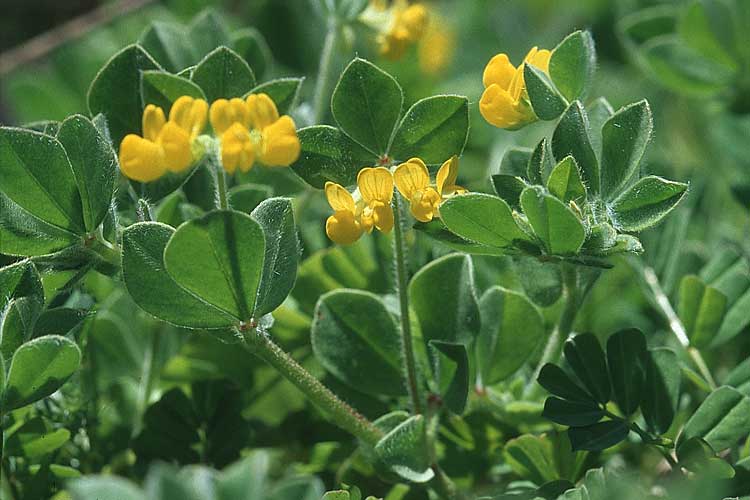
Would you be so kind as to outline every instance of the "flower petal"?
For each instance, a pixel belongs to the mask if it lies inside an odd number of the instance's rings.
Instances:
[[[455,185],[458,174],[458,157],[454,155],[441,166],[436,175],[436,185],[438,193],[442,195],[444,188]]]
[[[266,94],[263,93],[259,94],[252,94],[248,96],[246,100],[250,121],[250,125],[254,128],[261,130],[275,123],[279,118],[279,114],[276,106],[272,99]]]
[[[150,104],[145,107],[142,118],[142,124],[143,138],[149,141],[156,142],[160,132],[166,122],[165,114],[161,108],[152,104]]]
[[[232,98],[231,100],[223,99],[218,99],[211,104],[209,112],[209,119],[214,130],[217,135],[221,135],[234,124],[237,123],[243,125],[246,129],[249,125],[249,111],[246,102],[239,98]]]
[[[426,190],[417,192],[410,200],[410,209],[413,216],[420,222],[427,222],[431,221],[437,212],[438,206],[441,200],[440,196],[433,188],[427,188]]]
[[[221,148],[222,164],[224,168],[228,173],[233,174],[237,168],[244,172],[249,171],[255,160],[255,149],[249,131],[239,123],[235,123],[221,135]]]
[[[355,203],[351,194],[351,193],[342,186],[338,184],[328,181],[325,185],[325,193],[329,204],[335,212],[350,212],[353,216],[355,212]]]
[[[157,144],[134,134],[129,134],[123,140],[120,147],[119,156],[120,170],[127,178],[141,182],[151,182],[161,177],[166,171],[166,167],[164,161],[164,156],[162,148]]]
[[[369,205],[376,201],[389,204],[392,200],[394,184],[393,175],[390,170],[384,167],[378,167],[376,168],[362,168],[358,174],[357,182],[363,201]]]
[[[207,121],[208,109],[208,105],[206,101],[202,99],[195,99],[189,96],[180,96],[172,105],[169,115],[169,120],[175,123],[190,134],[191,139],[197,137],[204,129]]]
[[[517,125],[524,120],[525,115],[519,111],[519,103],[513,99],[507,90],[501,88],[499,85],[493,84],[488,87],[484,92],[480,100],[479,106],[480,112],[487,122],[499,128],[509,128]]]
[[[326,222],[326,234],[332,241],[338,244],[345,245],[352,244],[358,240],[362,233],[360,225],[356,220],[353,212],[347,211],[336,211],[333,215],[329,216]]]
[[[183,129],[173,122],[166,122],[160,133],[158,141],[164,151],[165,167],[172,172],[180,172],[186,169],[193,162],[191,147],[191,140],[188,132]]]
[[[301,146],[299,139],[297,135],[294,121],[288,115],[284,115],[271,125],[266,127],[262,131],[262,142],[260,159],[262,163],[268,166],[289,166],[297,160],[300,154]]]
[[[507,55],[502,53],[493,57],[486,66],[483,75],[483,83],[486,88],[494,84],[499,86],[504,89],[508,89],[511,81],[516,71],[516,67],[511,63]]]
[[[418,192],[426,189],[429,184],[429,172],[424,162],[419,158],[413,158],[398,166],[393,174],[394,178],[395,184],[399,191],[405,198],[410,199]]]

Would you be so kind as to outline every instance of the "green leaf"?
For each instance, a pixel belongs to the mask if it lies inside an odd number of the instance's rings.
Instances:
[[[180,96],[189,96],[198,99],[206,99],[205,95],[199,86],[185,78],[162,71],[152,70],[142,72],[141,85],[141,93],[144,109],[147,104],[153,104],[162,108],[165,114],[168,115],[172,105]]]
[[[260,283],[255,315],[259,316],[273,311],[284,301],[294,286],[300,250],[296,230],[291,198],[273,198],[264,201],[252,212],[251,216],[261,227],[265,235],[265,254],[263,262],[263,273]]]
[[[452,343],[460,343],[468,346],[479,333],[480,319],[474,283],[473,265],[470,257],[454,254],[440,258],[421,268],[414,276],[409,285],[409,293],[412,307],[417,316],[425,342],[436,340]]]
[[[388,150],[393,130],[400,116],[403,103],[403,91],[394,78],[367,60],[355,58],[344,70],[333,92],[331,103],[333,116],[340,128],[351,138],[377,155],[384,155]]]
[[[615,112],[605,97],[599,97],[587,106],[587,114],[589,121],[589,134],[592,147],[595,152],[597,157],[601,159],[602,143],[602,130],[603,126]]]
[[[245,213],[228,210],[218,210],[182,224],[170,239],[164,251],[164,260],[167,271],[175,282],[199,298],[241,321],[249,321],[254,317],[258,291],[262,274],[265,249],[265,238],[261,226]]]
[[[491,176],[493,187],[497,195],[507,203],[510,207],[518,208],[520,203],[520,196],[526,184],[522,178],[515,175],[497,174]]]
[[[143,500],[144,494],[137,486],[130,481],[116,476],[108,475],[102,475],[100,476],[86,476],[71,482],[67,486],[74,500],[108,499],[117,500]]]
[[[542,368],[539,374],[538,383],[544,388],[552,394],[567,400],[585,402],[597,402],[564,371],[556,365],[547,362]]]
[[[207,55],[195,68],[192,74],[192,81],[202,89],[209,103],[221,98],[227,99],[244,96],[257,84],[252,70],[244,60],[237,53],[226,47],[218,47]]]
[[[712,25],[711,13],[707,12],[707,7],[698,1],[694,1],[686,8],[677,25],[677,30],[686,44],[697,51],[708,59],[723,65],[732,70],[737,70],[737,62],[727,51],[714,32]],[[725,14],[732,15],[729,5],[723,6],[719,2],[719,6],[726,8]],[[728,18],[726,21],[732,22]]]
[[[137,305],[150,314],[172,324],[189,328],[224,328],[233,325],[235,321],[230,314],[193,295],[178,285],[167,272],[164,261],[164,251],[175,230],[166,224],[148,222],[132,224],[123,231],[123,255],[122,259],[123,277],[127,290]]]
[[[735,388],[746,395],[750,395],[750,358],[746,359],[735,367],[729,372],[724,380],[724,384]]]
[[[274,101],[280,114],[288,114],[296,105],[299,94],[304,78],[280,78],[260,84],[251,90],[248,94],[254,94],[265,93]]]
[[[633,329],[617,331],[609,337],[607,343],[607,359],[612,386],[614,399],[623,414],[629,415],[637,410],[644,392],[645,374],[647,359],[647,352],[645,336],[639,330]]]
[[[629,428],[626,422],[622,420],[613,420],[601,422],[585,427],[573,427],[568,430],[568,433],[573,451],[583,450],[592,451],[600,451],[613,446],[627,438],[629,432]]]
[[[440,219],[436,218],[428,223],[423,223],[419,222],[415,223],[414,228],[427,236],[436,242],[450,249],[474,255],[505,255],[508,251],[494,247],[491,247],[474,242],[464,238],[450,231]]]
[[[57,139],[32,131],[15,128],[0,127],[0,191],[11,200],[27,212],[62,231],[74,234],[84,234],[85,226],[81,200],[73,170],[62,145]]]
[[[477,341],[476,352],[483,383],[489,385],[502,381],[522,367],[534,352],[545,335],[544,321],[539,311],[524,295],[496,286],[487,290],[481,298],[479,305],[481,318],[481,330]]]
[[[683,183],[671,181],[655,176],[648,176],[641,179],[618,197],[612,204],[612,216],[617,228],[626,231],[640,231],[656,224],[664,217],[682,200],[688,189],[688,185]]]
[[[207,8],[197,15],[193,19],[188,27],[187,37],[199,57],[208,53],[221,46],[228,46],[230,43],[230,34],[227,27],[228,23],[220,16],[218,12],[211,8]]]
[[[239,184],[230,189],[228,193],[230,206],[235,210],[250,214],[254,210],[264,201],[271,197],[273,191],[271,187],[263,184],[255,184],[248,183],[244,184]]]
[[[736,73],[734,69],[714,59],[705,57],[689,46],[679,37],[675,35],[666,35],[651,39],[641,47],[641,52],[646,63],[651,71],[663,85],[682,94],[687,94],[695,96],[709,96],[721,92],[730,84]]]
[[[583,225],[572,211],[558,199],[538,188],[528,187],[523,192],[520,199],[523,210],[534,232],[544,245],[548,253],[558,255],[574,254],[578,253],[585,239],[585,231]]]
[[[638,168],[653,130],[653,121],[651,111],[647,101],[643,100],[621,108],[605,122],[602,129],[601,182],[601,192],[605,198],[610,199],[619,194]]]
[[[539,142],[530,155],[526,169],[526,176],[532,184],[536,184],[543,185],[545,179],[547,179],[555,165],[555,161],[553,157],[549,142],[546,137]]]
[[[435,340],[429,342],[430,353],[432,357],[432,368],[437,384],[438,394],[440,394],[445,405],[451,412],[459,415],[464,412],[467,404],[470,380],[469,361],[466,345],[450,343]]]
[[[599,164],[591,144],[588,119],[582,104],[578,101],[574,101],[565,112],[559,122],[553,134],[551,147],[556,159],[561,159],[570,155],[574,157],[580,169],[584,183],[589,191],[595,194],[599,193],[600,179],[600,171]]]
[[[564,112],[567,107],[568,103],[558,91],[545,73],[541,70],[529,64],[524,64],[524,78],[526,87],[533,110],[537,117],[543,120],[554,120]]]
[[[6,440],[4,452],[9,456],[20,456],[35,460],[49,454],[63,446],[70,438],[70,433],[67,429],[61,428],[54,430],[40,417],[36,417],[26,421],[23,425],[12,433]]]
[[[58,227],[40,220],[6,197],[0,189],[0,254],[19,256],[24,257],[46,255],[65,249],[80,242],[80,236]]]
[[[251,27],[247,27],[232,33],[231,37],[233,49],[246,61],[258,79],[263,77],[272,60],[271,52],[262,34],[256,29]]]
[[[327,180],[345,186],[355,185],[358,173],[364,166],[376,164],[377,159],[374,154],[366,150],[343,133],[339,129],[325,125],[320,125],[305,128],[298,130],[298,136],[301,143],[301,153],[299,158],[291,167],[293,171],[309,184],[319,189],[323,189]]]
[[[420,157],[427,165],[439,165],[453,156],[461,154],[467,141],[469,125],[468,98],[462,96],[446,95],[439,95],[426,98],[416,102],[406,113],[400,123],[393,139],[392,145],[389,151],[389,156],[398,161],[405,161],[412,157]]]
[[[705,440],[715,451],[719,452],[736,445],[738,440],[747,435],[750,428],[750,399],[737,390],[727,386],[722,386],[710,393],[686,423],[677,441],[678,454],[683,445],[692,438],[699,437]]]
[[[141,47],[137,45],[130,45],[113,56],[99,72],[93,81],[88,92],[88,105],[91,115],[102,113],[107,119],[113,144],[117,147],[127,133],[141,134],[142,109],[140,93],[141,71],[161,69],[154,59]]]
[[[574,100],[585,94],[591,83],[596,64],[596,57],[593,39],[588,31],[576,31],[565,38],[552,52],[549,64],[549,74],[557,89],[570,101]]]
[[[402,478],[412,482],[420,483],[429,481],[434,475],[430,465],[429,443],[427,439],[425,418],[421,415],[415,415],[406,420],[385,435],[376,445],[374,449],[377,459]]]
[[[499,173],[503,175],[518,176],[524,178],[527,176],[527,168],[532,152],[531,148],[516,147],[512,146],[507,149],[501,161],[499,168]]]
[[[96,128],[93,123],[81,115],[73,115],[65,120],[60,127],[57,137],[66,151],[78,188],[82,201],[83,215],[86,229],[90,232],[94,231],[101,223],[111,207],[112,200],[114,193],[114,185],[117,174],[117,159],[109,142]]]
[[[160,64],[171,73],[176,73],[196,63],[197,58],[187,35],[187,31],[179,24],[160,21],[153,21],[149,27],[140,35],[138,43]]]
[[[562,293],[562,278],[559,264],[551,262],[541,262],[536,257],[530,256],[515,256],[513,260],[516,276],[519,280],[525,294],[536,304],[542,307],[547,307],[552,305],[558,300]]]
[[[698,276],[688,275],[683,278],[680,284],[677,311],[678,315],[684,326],[692,345],[699,349],[707,348],[716,336],[724,318],[727,304],[727,296],[712,286],[707,286]]]
[[[0,360],[9,361],[17,348],[26,340],[32,336],[33,330],[45,303],[45,296],[40,274],[32,262],[27,259],[0,269]]]
[[[577,164],[572,156],[568,156],[558,163],[552,171],[547,180],[547,189],[555,196],[563,202],[575,201],[579,204],[585,200],[586,196],[586,189],[582,182]]]
[[[395,320],[382,301],[375,295],[368,292],[342,289],[325,294],[318,301],[311,332],[311,341],[316,357],[327,370],[341,380],[359,391],[374,395],[405,395],[400,349],[400,334]]]
[[[597,338],[592,334],[579,334],[567,341],[564,347],[564,355],[577,377],[584,385],[592,396],[599,402],[605,404],[609,401],[611,392],[610,380],[607,369],[607,364],[604,352]]]
[[[8,373],[5,391],[2,402],[3,413],[25,406],[48,396],[60,388],[77,369],[80,363],[81,353],[77,345],[66,338],[58,336],[50,335],[31,340],[18,348],[12,359]]]
[[[542,416],[550,420],[555,423],[572,427],[583,427],[594,424],[599,421],[604,417],[604,412],[599,405],[590,401],[570,401],[554,397],[550,397],[546,399]]]
[[[473,193],[453,197],[447,200],[440,206],[441,219],[448,229],[459,236],[483,245],[500,248],[511,247],[516,240],[529,241],[528,237],[518,226],[507,203],[499,197],[478,193]],[[491,217],[486,216],[491,213]]]
[[[559,478],[555,462],[554,451],[551,443],[547,438],[529,434],[525,434],[508,441],[503,450],[503,456],[510,467],[521,477],[537,484],[543,484]]]
[[[641,404],[641,410],[649,428],[659,434],[664,434],[669,430],[677,410],[679,395],[681,372],[678,357],[672,350],[665,348],[649,349],[646,365],[645,387],[649,389],[645,391]]]
[[[262,500],[268,487],[270,463],[269,454],[264,450],[256,450],[249,455],[222,470],[217,480],[217,500],[234,500],[238,498],[244,498],[248,500]]]

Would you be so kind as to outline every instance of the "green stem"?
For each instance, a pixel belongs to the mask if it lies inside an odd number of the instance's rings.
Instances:
[[[219,164],[217,164],[215,170],[216,175],[217,193],[217,208],[223,210],[228,210],[229,208],[227,189],[226,175],[223,167]]]
[[[453,482],[436,462],[431,467],[435,475],[430,484],[438,495],[442,498],[452,500],[456,498],[457,494],[456,488]]]
[[[406,251],[404,239],[403,220],[399,193],[395,193],[394,200],[395,215],[394,220],[394,261],[396,273],[396,283],[400,307],[401,337],[402,356],[405,366],[406,386],[411,399],[413,412],[417,414],[422,413],[422,402],[419,388],[410,319],[408,295],[408,275],[406,259]]]
[[[658,277],[655,272],[651,267],[644,266],[639,263],[637,267],[643,278],[653,299],[653,302],[667,321],[671,330],[680,344],[684,348],[711,390],[715,390],[717,385],[707,365],[700,352],[695,348],[690,346],[690,342],[685,328],[678,316],[674,310],[669,299],[664,292],[660,284]]]
[[[338,397],[278,346],[263,332],[256,330],[245,332],[246,347],[253,353],[271,365],[300,390],[304,393],[307,398],[322,410],[330,417],[332,422],[370,446],[374,446],[383,437],[383,433],[367,419]]]
[[[563,281],[563,297],[564,303],[563,310],[553,331],[548,340],[541,357],[532,377],[527,386],[525,391],[527,396],[532,392],[542,368],[546,364],[558,358],[562,350],[563,345],[572,331],[573,326],[581,301],[579,294],[578,278],[577,271],[574,265],[562,262],[561,269]]]
[[[341,27],[338,20],[333,17],[328,22],[328,29],[320,59],[318,72],[313,99],[313,124],[319,124],[325,117],[326,104],[330,103],[330,98],[333,63],[335,52],[339,39],[341,31]]]
[[[667,447],[661,443],[659,438],[655,437],[646,431],[640,428],[638,424],[634,422],[628,422],[629,426],[631,430],[637,433],[644,443],[654,446],[657,448],[673,469],[677,468],[678,464]]]

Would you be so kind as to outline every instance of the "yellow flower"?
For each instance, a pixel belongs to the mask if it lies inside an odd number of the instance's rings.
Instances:
[[[499,54],[493,57],[484,69],[483,82],[485,89],[479,104],[480,112],[487,122],[499,128],[517,128],[536,119],[527,101],[526,91],[523,73],[525,64],[530,64],[547,73],[551,54],[549,50],[533,47],[525,57],[523,63],[516,68],[510,61],[506,54]]]
[[[455,33],[452,27],[444,20],[431,15],[429,24],[425,33],[419,43],[418,52],[419,65],[422,72],[429,75],[434,75],[440,73],[452,61],[455,45]]]
[[[453,195],[467,191],[456,184],[458,172],[458,158],[454,156],[442,164],[437,174],[435,186],[430,184],[429,172],[424,162],[418,158],[413,158],[398,166],[394,173],[395,184],[400,193],[410,202],[410,209],[413,216],[420,222],[428,222],[439,215],[439,207],[443,200]]]
[[[358,240],[362,233],[362,229],[357,219],[355,203],[351,194],[343,187],[338,184],[328,181],[325,185],[325,191],[328,202],[334,211],[333,215],[329,216],[326,222],[326,234],[333,242],[344,245],[352,244]]]
[[[194,162],[192,143],[205,127],[208,105],[204,100],[183,96],[174,101],[167,121],[162,108],[151,104],[147,105],[142,115],[142,137],[135,134],[128,134],[121,142],[119,155],[121,172],[128,178],[141,182],[150,182],[156,180],[168,172],[182,172]]]
[[[243,172],[250,171],[256,159],[268,166],[288,166],[299,158],[301,147],[294,122],[288,115],[280,116],[273,100],[266,94],[250,94],[245,101],[238,98],[217,100],[212,103],[209,114],[212,127],[221,141],[221,153],[223,166],[228,173],[234,173],[238,167]]]
[[[419,40],[423,35],[428,25],[428,12],[426,7],[420,3],[409,5],[406,0],[396,0],[391,10],[391,24],[379,35],[380,54],[389,59],[396,60],[402,57],[409,46]]]
[[[391,204],[394,186],[393,176],[388,168],[382,167],[368,168],[361,169],[358,175],[357,182],[359,193],[359,198],[356,202],[353,196],[344,187],[328,181],[325,186],[325,191],[328,201],[335,213],[326,220],[326,233],[331,240],[339,244],[350,244],[358,240],[364,232],[371,232],[374,228],[385,233],[390,232],[394,224],[394,216]]]
[[[373,227],[387,234],[392,229],[394,222],[394,214],[391,206],[394,184],[393,176],[387,168],[383,167],[365,168],[358,173],[357,183],[364,205],[361,212],[360,221],[363,230],[370,232]]]

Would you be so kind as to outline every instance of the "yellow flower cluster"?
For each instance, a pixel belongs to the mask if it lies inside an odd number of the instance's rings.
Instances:
[[[161,177],[167,172],[179,173],[189,167],[193,162],[192,143],[205,127],[208,109],[206,101],[182,95],[173,104],[167,121],[161,108],[151,104],[147,105],[142,116],[142,137],[134,134],[127,135],[121,142],[119,159],[122,173],[128,178],[142,182],[151,182]]]
[[[257,160],[268,166],[287,166],[297,160],[301,148],[293,119],[286,115],[280,117],[274,101],[267,94],[251,94],[244,100],[239,98],[215,100],[209,107],[206,101],[186,96],[179,97],[173,104],[167,120],[161,107],[150,104],[144,109],[142,121],[142,137],[134,134],[127,135],[120,144],[120,169],[127,178],[142,182],[150,182],[158,179],[168,172],[181,173],[199,159],[203,152],[200,148],[194,147],[195,141],[205,128],[208,118],[221,146],[221,160],[224,169],[231,174],[238,168],[246,173]]]
[[[424,34],[428,25],[428,10],[423,4],[417,3],[410,5],[407,0],[395,0],[389,9],[382,0],[371,1],[371,10],[377,14],[371,17],[382,18],[377,13],[384,13],[387,17],[387,22],[374,21],[373,25],[386,26],[380,32],[378,39],[380,54],[389,59],[396,60],[401,58],[410,46],[420,40]]]
[[[502,53],[495,56],[491,59],[484,70],[483,79],[485,90],[480,100],[479,106],[480,112],[487,122],[499,128],[517,128],[535,120],[535,116],[528,102],[524,78],[524,64],[530,64],[547,73],[551,54],[549,50],[533,47],[524,59],[523,63],[517,67],[513,66],[506,54]]]
[[[462,193],[467,190],[456,185],[458,170],[458,159],[454,156],[443,164],[437,174],[435,185],[431,184],[428,170],[424,162],[418,158],[413,158],[398,166],[393,173],[385,167],[366,167],[358,173],[357,182],[359,198],[355,201],[354,196],[341,185],[331,182],[326,182],[325,191],[328,202],[335,213],[326,220],[326,234],[335,243],[347,245],[356,242],[364,232],[370,233],[374,228],[386,233],[390,232],[394,223],[392,204],[394,185],[405,199],[409,201],[411,212],[416,219],[422,222],[428,222],[439,215],[439,207],[443,200],[452,195]]]

